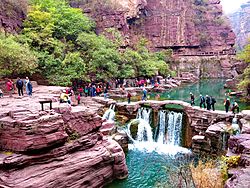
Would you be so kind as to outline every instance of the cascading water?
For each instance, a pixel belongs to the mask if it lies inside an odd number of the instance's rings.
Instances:
[[[181,113],[172,112],[168,113],[168,120],[167,137],[167,144],[172,145],[180,146],[181,137],[182,125],[182,113]]]
[[[114,112],[115,108],[115,104],[111,104],[109,108],[104,114],[102,118],[103,119],[107,119],[105,120],[112,121],[113,123],[115,116],[115,110]]]
[[[132,140],[133,144],[128,147],[131,149],[137,149],[150,152],[155,151],[159,153],[165,153],[174,155],[179,152],[184,153],[190,152],[185,148],[180,147],[181,138],[182,122],[182,113],[172,112],[168,112],[164,110],[159,111],[159,123],[158,131],[156,131],[157,134],[154,141],[153,137],[153,133],[152,129],[150,125],[151,109],[143,108],[139,108],[137,115],[137,119],[132,121],[127,127],[127,133],[130,139]],[[131,124],[138,121],[138,126],[137,135],[134,140],[132,136],[130,130]]]
[[[161,144],[165,144],[166,140],[165,138],[166,130],[166,111],[162,111],[162,109],[159,113],[159,132],[157,138],[157,143]]]

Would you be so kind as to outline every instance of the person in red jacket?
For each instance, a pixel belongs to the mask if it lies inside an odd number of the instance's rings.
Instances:
[[[130,104],[131,100],[131,95],[129,91],[127,94],[128,104]]]
[[[6,82],[6,87],[10,97],[12,96],[13,88],[14,90],[13,83],[10,79]]]

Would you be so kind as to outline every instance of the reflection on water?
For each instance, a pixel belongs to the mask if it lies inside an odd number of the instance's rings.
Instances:
[[[213,79],[211,80],[202,80],[199,82],[193,84],[189,84],[182,87],[173,89],[164,93],[160,93],[160,100],[170,99],[177,100],[181,100],[186,102],[190,102],[190,92],[194,93],[195,99],[195,106],[199,106],[200,99],[199,98],[200,94],[204,95],[202,96],[209,95],[215,97],[216,100],[215,109],[219,110],[223,110],[225,109],[223,104],[226,97],[225,95],[228,90],[224,89],[225,80],[219,79]],[[232,105],[233,100],[237,101],[240,107],[240,110],[246,109],[250,109],[250,106],[245,103],[242,103],[239,99],[239,98],[229,96]],[[150,99],[155,99],[157,93],[153,93],[150,95]]]

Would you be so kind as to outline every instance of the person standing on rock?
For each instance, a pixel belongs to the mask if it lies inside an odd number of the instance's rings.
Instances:
[[[27,85],[29,93],[28,91],[28,95],[31,96],[32,96],[32,90],[33,92],[32,88],[33,89],[32,83],[29,81]]]
[[[147,99],[147,90],[144,88],[143,87],[143,92],[142,101],[146,101]]]
[[[107,99],[108,92],[108,88],[106,87],[105,86],[104,93],[104,99]]]
[[[195,98],[192,92],[190,92],[191,106],[194,106],[195,104]]]
[[[210,96],[206,95],[206,100],[207,110],[211,110],[211,100]]]
[[[232,111],[235,115],[235,111],[236,109],[238,114],[239,112],[239,106],[237,102],[235,101],[234,100],[232,107]]]
[[[79,93],[77,97],[78,105],[80,105],[81,98],[81,94]]]
[[[24,82],[27,95],[29,95],[28,85],[29,79],[27,76]]]
[[[215,106],[214,106],[216,102],[215,98],[212,96],[211,97],[211,102],[212,110],[215,111]]]
[[[205,99],[204,95],[203,97],[201,93],[200,96],[200,107],[201,109],[203,105],[204,109],[206,109]]]
[[[16,83],[16,88],[17,86],[19,96],[23,96],[23,85],[24,85],[22,80],[18,77]]]
[[[129,91],[128,90],[127,96],[128,104],[130,104],[131,100],[131,95]]]
[[[230,105],[230,100],[231,99],[227,98],[224,103],[225,108],[226,112],[227,113],[228,113]]]
[[[13,92],[14,88],[13,86],[13,82],[9,79],[6,83],[6,87],[8,92],[9,92],[9,96],[12,97]]]

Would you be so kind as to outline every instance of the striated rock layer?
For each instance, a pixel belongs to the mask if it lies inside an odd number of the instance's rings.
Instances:
[[[177,70],[178,73],[185,72],[191,72],[196,76],[203,78],[230,78],[239,74],[238,72],[235,72],[235,64],[238,63],[235,57],[235,50],[233,47],[235,43],[235,35],[231,28],[227,19],[223,16],[222,7],[219,0],[203,0],[199,1],[195,0],[124,0],[120,1],[114,0],[101,0],[99,5],[92,2],[87,3],[83,0],[71,0],[71,5],[82,9],[97,22],[97,33],[103,33],[112,39],[113,38],[111,30],[116,29],[121,35],[123,39],[121,46],[124,48],[135,45],[141,37],[147,38],[149,42],[148,46],[151,50],[156,51],[167,49],[172,49],[175,60],[180,62],[181,66],[173,64],[172,68]],[[212,70],[219,70],[215,72],[211,71],[210,67],[214,67],[215,63],[217,67]]]
[[[131,0],[118,1],[121,3],[116,3],[116,0],[112,0],[108,3],[104,0],[100,2],[106,2],[105,6],[100,3],[100,7],[91,8],[92,6],[84,1],[77,1],[71,0],[71,5],[75,7],[80,7],[87,13],[94,18],[97,23],[97,28],[99,33],[104,31],[109,28],[115,28],[120,31],[127,43],[127,45],[132,45],[137,41],[138,37],[146,37],[150,42],[150,46],[153,50],[170,48],[173,49],[176,55],[186,56],[195,55],[201,56],[208,55],[216,55],[235,54],[233,47],[235,40],[235,35],[227,22],[222,16],[222,7],[219,0],[200,1],[186,0]]]
[[[0,187],[16,187],[23,188],[27,187],[32,188],[41,187],[64,187],[99,188],[115,179],[122,179],[127,177],[128,173],[127,167],[125,161],[125,155],[120,145],[115,141],[108,137],[104,137],[100,131],[103,121],[96,111],[82,106],[74,107],[70,107],[67,105],[58,105],[51,111],[31,111],[27,109],[23,110],[19,109],[1,112],[0,117],[0,146],[3,151],[8,151],[0,153]]]

